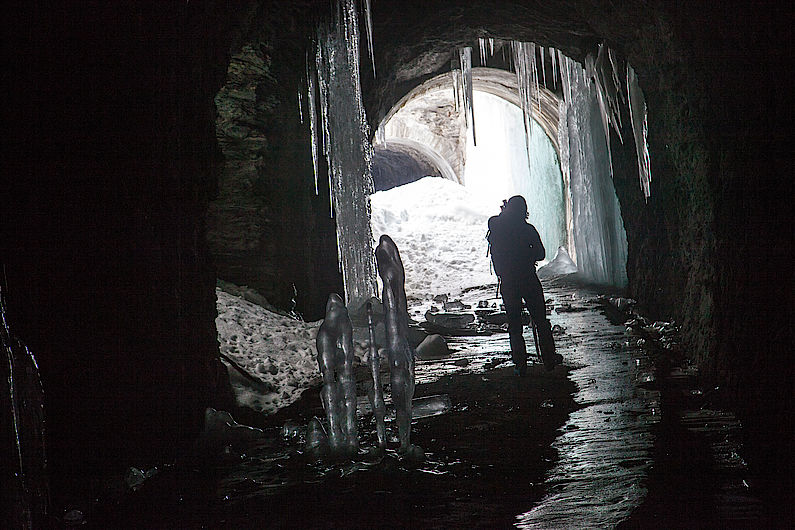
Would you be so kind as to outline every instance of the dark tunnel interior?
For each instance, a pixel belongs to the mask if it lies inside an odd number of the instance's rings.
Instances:
[[[217,341],[215,288],[217,279],[257,289],[274,307],[301,312],[307,321],[322,319],[328,293],[341,291],[334,220],[329,214],[329,189],[323,177],[316,196],[308,124],[300,120],[295,95],[306,90],[306,59],[317,23],[333,13],[329,2],[252,0],[241,2],[26,3],[3,8],[4,104],[3,176],[0,185],[0,283],[8,328],[36,357],[44,386],[49,474],[54,499],[88,475],[131,460],[175,453],[200,431],[205,407],[228,408],[232,395]],[[792,175],[788,78],[792,6],[583,0],[543,2],[493,1],[373,2],[375,77],[362,51],[362,96],[371,132],[401,98],[425,81],[450,70],[450,51],[485,36],[526,41],[557,48],[579,62],[605,42],[635,67],[649,107],[649,146],[654,173],[648,202],[639,189],[634,144],[612,138],[613,180],[627,233],[627,293],[652,317],[680,323],[688,357],[700,367],[700,377],[736,409],[745,426],[750,464],[759,470],[772,497],[792,500]],[[409,148],[375,150],[375,187],[382,190],[442,171]],[[3,453],[14,444],[13,436],[4,434]],[[321,156],[320,174],[329,171]]]

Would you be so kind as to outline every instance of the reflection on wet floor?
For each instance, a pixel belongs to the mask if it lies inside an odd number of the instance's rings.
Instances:
[[[611,324],[601,310],[597,291],[557,283],[545,286],[557,347],[567,367],[548,375],[540,365],[530,369],[536,379],[512,377],[507,333],[447,338],[453,355],[442,360],[418,361],[416,371],[420,406],[429,414],[415,424],[418,439],[423,440],[427,460],[408,466],[391,450],[383,457],[368,456],[362,449],[360,461],[339,463],[312,462],[303,455],[305,427],[310,415],[321,413],[318,395],[286,412],[288,420],[266,430],[268,435],[241,455],[230,454],[219,470],[213,494],[192,502],[197,512],[187,517],[201,523],[267,521],[271,527],[292,527],[294,523],[324,527],[365,527],[378,522],[380,527],[501,527],[512,524],[522,528],[614,528],[648,502],[647,490],[656,455],[655,443],[661,416],[661,395],[656,384],[657,374],[642,346],[622,325]],[[682,411],[681,426],[705,439],[723,480],[696,502],[715,507],[717,522],[758,521],[761,507],[742,478],[747,466],[739,454],[739,422],[729,413],[704,408]],[[362,448],[374,445],[376,429],[362,405],[360,435]],[[475,306],[479,300],[493,299],[493,287],[467,292],[463,302]],[[321,505],[326,509],[348,510],[344,519],[308,513]],[[681,372],[683,390],[696,393],[691,374]],[[172,521],[191,527],[183,513]],[[528,349],[532,351],[532,331],[526,330]],[[321,493],[327,497],[320,504],[312,500]],[[459,392],[452,402],[445,392]],[[526,405],[533,391],[532,409]],[[280,522],[271,520],[276,510]],[[378,510],[392,514],[379,517]]]
[[[556,339],[566,364],[574,367],[568,377],[577,385],[576,402],[581,408],[572,413],[553,445],[560,457],[548,473],[542,488],[546,493],[539,504],[527,512],[516,515],[516,524],[528,528],[570,527],[575,522],[577,527],[613,527],[643,501],[645,494],[644,480],[651,462],[653,442],[652,427],[659,418],[659,392],[642,388],[651,371],[643,351],[627,339],[624,328],[610,324],[598,309],[596,294],[579,289],[547,287],[547,295],[552,307],[562,307],[561,313],[551,310],[550,320],[561,327]],[[350,463],[343,465],[307,465],[294,457],[301,451],[301,433],[285,427],[285,435],[294,437],[291,444],[274,446],[250,456],[223,479],[221,488],[225,496],[261,495],[267,491],[301,483],[310,483],[360,473],[385,466],[383,461]],[[416,376],[418,384],[427,384],[446,376],[485,373],[497,366],[510,366],[510,357],[507,333],[483,336],[449,337],[452,357],[441,360],[417,362]],[[459,459],[429,453],[429,458],[415,469],[421,473],[457,475],[461,464]],[[467,295],[474,301],[494,291],[485,290]],[[531,349],[533,337],[528,327],[526,338]],[[369,429],[365,425],[361,433],[366,437]]]
[[[642,502],[646,493],[644,481],[651,463],[654,440],[651,427],[659,420],[659,392],[642,388],[650,369],[649,362],[643,351],[626,339],[624,328],[613,325],[596,309],[595,293],[571,292],[550,288],[546,294],[554,298],[573,298],[571,304],[593,310],[551,314],[551,322],[566,327],[566,334],[559,338],[558,351],[563,352],[565,362],[575,365],[569,376],[579,387],[574,399],[583,407],[572,414],[553,445],[559,452],[559,460],[546,477],[547,494],[535,508],[517,517],[518,526],[524,528],[569,528],[573,525],[584,528],[613,528]]]

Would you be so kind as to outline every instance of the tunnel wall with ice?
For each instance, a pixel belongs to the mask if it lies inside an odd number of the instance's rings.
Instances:
[[[289,308],[294,295],[297,310],[318,319],[329,292],[339,291],[334,222],[328,215],[329,194],[322,184],[315,197],[309,125],[300,121],[298,93],[306,94],[306,51],[318,19],[331,15],[328,1],[287,2],[263,1],[152,3],[43,9],[21,4],[4,16],[8,115],[0,214],[0,249],[10,325],[37,355],[58,450],[52,467],[81,469],[102,447],[105,454],[156,452],[149,442],[187,438],[198,430],[206,403],[219,387],[213,286],[217,276],[260,289],[278,306]],[[424,80],[449,72],[451,50],[474,45],[485,36],[552,46],[581,63],[606,40],[633,65],[648,108],[648,148],[654,171],[648,203],[639,188],[637,153],[629,120],[624,119],[623,145],[612,135],[613,179],[627,234],[628,292],[651,317],[673,318],[682,325],[688,354],[700,365],[704,378],[739,396],[744,421],[759,447],[751,459],[771,465],[792,461],[783,441],[767,432],[791,432],[789,371],[792,340],[791,233],[791,145],[787,135],[791,105],[779,74],[791,32],[788,6],[697,4],[635,1],[608,4],[591,0],[541,3],[441,0],[431,9],[423,2],[373,2],[372,29],[377,78],[362,70],[363,99],[372,132],[397,101]],[[510,62],[496,48],[494,61]],[[94,452],[79,450],[88,439]]]

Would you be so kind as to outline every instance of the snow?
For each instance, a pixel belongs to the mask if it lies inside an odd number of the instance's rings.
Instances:
[[[320,383],[320,375],[316,359],[315,339],[320,322],[307,323],[297,319],[275,313],[242,298],[216,289],[218,315],[216,322],[221,353],[229,357],[250,374],[273,386],[273,391],[262,393],[234,370],[230,369],[230,377],[238,405],[265,413],[271,413],[297,400],[305,389]]]
[[[485,239],[488,218],[499,213],[499,203],[488,205],[478,200],[476,195],[457,183],[438,177],[426,177],[415,182],[385,191],[376,192],[371,198],[372,212],[372,233],[376,238],[387,233],[398,246],[406,273],[406,295],[422,298],[430,295],[459,293],[465,288],[496,283],[496,277],[490,270],[490,260],[487,256],[488,245]]]

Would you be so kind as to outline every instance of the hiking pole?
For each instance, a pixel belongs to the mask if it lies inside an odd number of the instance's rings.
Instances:
[[[538,335],[536,324],[534,320],[531,315],[531,324],[533,332],[534,343],[537,356],[538,360],[543,363],[543,360],[541,356],[539,344]]]

